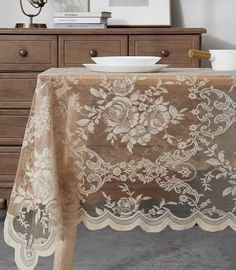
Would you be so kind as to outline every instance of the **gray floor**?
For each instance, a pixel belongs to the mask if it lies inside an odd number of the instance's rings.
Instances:
[[[129,232],[118,232],[114,231],[109,228],[95,232],[87,230],[84,226],[80,225],[78,230],[77,247],[73,270],[153,270],[208,270],[212,269],[217,270],[236,270],[236,233],[229,229],[216,233],[208,233],[201,230],[198,227],[185,231],[178,232],[167,229],[160,233],[153,234],[143,232],[140,228]],[[4,216],[0,213],[0,270],[15,270],[17,269],[14,263],[14,258],[13,249],[5,245],[3,238],[3,226]],[[53,258],[41,258],[38,265],[37,270],[51,270]]]

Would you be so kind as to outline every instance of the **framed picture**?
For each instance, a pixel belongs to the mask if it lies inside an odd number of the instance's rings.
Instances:
[[[170,0],[90,0],[90,12],[105,11],[112,11],[112,18],[108,22],[109,25],[144,26],[171,26],[171,15]]]

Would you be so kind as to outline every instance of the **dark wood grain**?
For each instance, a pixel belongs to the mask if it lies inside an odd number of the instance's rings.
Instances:
[[[206,33],[206,28],[180,28],[172,27],[168,28],[148,27],[127,27],[129,28],[121,27],[117,28],[99,29],[32,29],[28,29],[0,28],[0,34],[4,34],[25,35],[53,35],[63,34],[76,35],[82,34],[89,35],[98,35],[103,34],[110,35],[117,34],[115,35],[130,34],[156,34],[154,35],[163,34],[201,34]]]
[[[28,35],[0,35],[0,71],[42,71],[51,67],[57,67],[57,36]]]
[[[29,110],[12,110],[0,109],[0,127],[4,127],[0,129],[0,144],[4,144],[1,140],[5,141],[5,144],[10,138],[11,144],[15,144],[18,142],[23,138],[28,118],[29,112]]]
[[[17,167],[20,154],[20,147],[0,147],[0,198],[6,199],[10,199],[10,194],[12,189]]]
[[[198,35],[153,35],[131,35],[130,38],[129,54],[137,56],[150,56],[148,55],[159,56],[163,59],[158,63],[168,64],[172,67],[200,67],[200,61],[197,59],[192,59],[188,57],[188,53],[189,49],[199,49],[200,45],[200,36]]]
[[[128,55],[128,35],[108,35],[110,36],[104,35],[59,35],[59,67],[73,67],[87,63],[92,63],[91,56],[91,51],[96,52],[96,56],[115,56]]]
[[[30,73],[32,74],[24,73],[16,74],[18,73],[13,73],[1,74],[0,72],[0,109],[6,108],[7,109],[17,109],[22,108],[29,109],[31,105],[31,103],[33,96],[35,90],[36,84],[37,73]]]

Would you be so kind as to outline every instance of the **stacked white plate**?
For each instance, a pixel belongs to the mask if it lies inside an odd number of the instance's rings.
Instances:
[[[90,58],[96,63],[94,64],[84,64],[84,66],[94,71],[99,72],[118,72],[122,73],[133,72],[143,72],[147,73],[153,72],[157,72],[167,67],[169,65],[159,64],[155,64],[162,59],[160,58],[162,57],[144,56],[116,56],[112,57],[98,57]]]

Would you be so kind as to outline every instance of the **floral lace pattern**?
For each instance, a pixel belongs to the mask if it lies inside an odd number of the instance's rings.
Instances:
[[[204,229],[211,231],[221,230],[228,226],[236,230],[236,150],[234,140],[236,133],[236,73],[216,74],[214,72],[194,74],[177,71],[173,73],[145,74],[98,74],[79,69],[52,70],[41,74],[39,77],[23,144],[18,170],[5,225],[5,241],[16,249],[18,269],[30,270],[35,268],[39,256],[52,254],[58,235],[56,231],[65,225],[74,225],[82,221],[90,228],[97,229],[109,225],[118,230],[129,230],[139,225],[146,231],[159,231],[168,225],[175,229],[189,228],[197,223]]]

